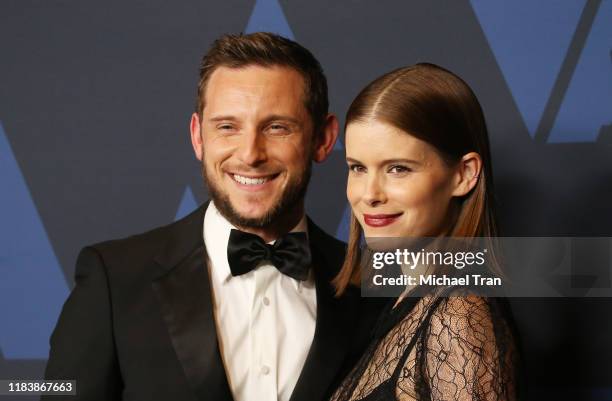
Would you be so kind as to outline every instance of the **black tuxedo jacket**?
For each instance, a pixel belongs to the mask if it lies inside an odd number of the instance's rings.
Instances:
[[[65,304],[50,341],[51,347],[46,373],[46,379],[75,379],[78,395],[68,397],[50,396],[48,400],[112,400],[175,401],[232,400],[218,345],[207,265],[207,258],[202,233],[205,204],[188,216],[172,224],[137,236],[102,243],[84,248],[78,257],[75,275],[76,285]],[[292,395],[291,401],[313,401],[325,399],[356,361],[369,340],[370,330],[381,303],[360,298],[359,289],[352,289],[340,298],[335,298],[330,282],[341,266],[345,251],[344,244],[330,236],[308,221],[309,236],[316,282],[317,310],[315,334],[305,364]]]

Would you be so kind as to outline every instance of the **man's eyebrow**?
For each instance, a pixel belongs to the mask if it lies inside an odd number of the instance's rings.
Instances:
[[[284,121],[292,123],[298,125],[300,124],[300,120],[290,116],[284,115],[270,115],[262,120],[261,124],[267,124],[273,121]],[[218,116],[213,116],[207,120],[213,122],[226,121],[238,121],[238,117],[231,115],[220,115]]]
[[[268,116],[262,120],[262,123],[265,124],[269,123],[273,121],[284,121],[292,123],[298,125],[300,125],[301,121],[293,117],[285,115],[271,115],[269,116]]]
[[[208,120],[213,122],[224,121],[237,121],[237,119],[235,116],[229,115],[218,115],[220,116],[215,116],[208,119]]]

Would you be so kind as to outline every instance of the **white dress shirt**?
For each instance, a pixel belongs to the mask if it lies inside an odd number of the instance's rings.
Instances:
[[[250,273],[232,277],[227,257],[227,248],[230,232],[233,227],[220,213],[211,201],[205,213],[203,233],[208,256],[217,333],[228,382],[235,401],[255,400],[260,401],[273,400],[288,401],[292,393],[303,367],[313,339],[316,320],[316,291],[311,267],[308,280],[301,282],[281,273],[266,260]],[[293,231],[308,232],[304,215]]]

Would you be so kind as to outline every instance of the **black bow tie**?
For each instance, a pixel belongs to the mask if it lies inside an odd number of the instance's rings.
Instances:
[[[297,280],[304,281],[308,276],[308,270],[311,264],[311,256],[306,233],[302,232],[289,233],[275,241],[274,245],[266,244],[263,239],[256,235],[232,229],[229,238],[227,254],[232,276],[238,276],[247,273],[256,268],[261,261],[266,260],[270,262],[282,273]]]

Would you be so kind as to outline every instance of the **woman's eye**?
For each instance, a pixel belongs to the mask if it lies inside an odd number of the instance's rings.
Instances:
[[[392,167],[391,165],[388,171],[389,173],[398,174],[405,173],[410,171],[412,170],[408,167],[400,165],[393,165]]]
[[[355,164],[351,164],[353,165],[349,165],[349,170],[352,172],[356,173],[360,173],[365,171],[365,167],[361,165]]]

